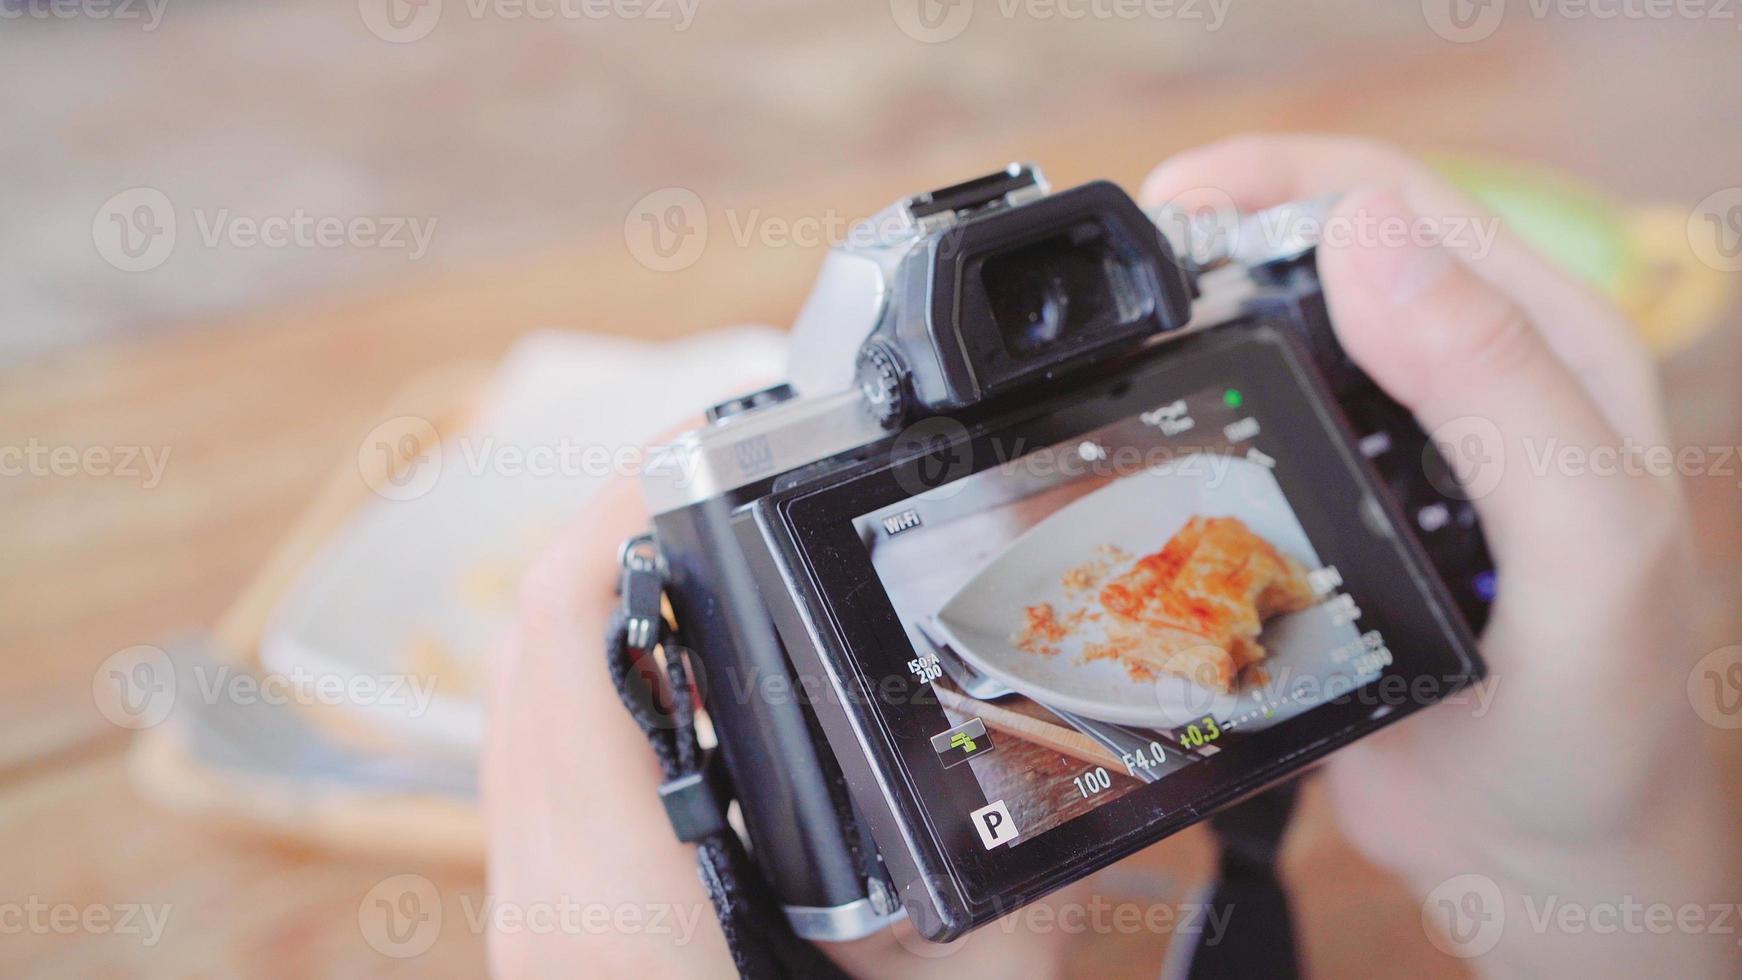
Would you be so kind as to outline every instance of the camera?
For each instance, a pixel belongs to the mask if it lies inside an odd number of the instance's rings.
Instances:
[[[665,596],[689,650],[726,786],[754,864],[800,938],[858,939],[906,915],[924,938],[945,942],[1287,778],[1339,747],[1461,689],[1485,675],[1474,646],[1496,583],[1475,511],[1430,439],[1344,355],[1330,327],[1312,250],[1324,201],[1246,217],[1206,238],[1211,224],[1174,211],[1149,212],[1104,180],[1053,193],[1036,167],[1014,164],[997,173],[906,199],[860,225],[830,252],[794,327],[788,382],[712,407],[705,426],[674,439],[642,478]]]

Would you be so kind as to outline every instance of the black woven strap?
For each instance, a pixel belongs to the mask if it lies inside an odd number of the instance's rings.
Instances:
[[[797,937],[792,931],[780,903],[749,858],[742,842],[726,823],[725,810],[731,794],[719,770],[701,748],[696,735],[694,694],[684,646],[663,618],[658,620],[657,637],[643,649],[629,645],[630,611],[621,608],[613,615],[605,636],[606,658],[617,693],[653,747],[664,777],[661,793],[678,839],[696,844],[700,878],[715,908],[736,969],[743,977],[772,980],[794,977],[834,978],[847,976],[815,947]],[[652,651],[656,645],[664,651],[663,663]]]
[[[1163,976],[1188,980],[1224,980],[1228,978],[1263,977],[1269,980],[1295,980],[1301,975],[1294,927],[1286,891],[1275,868],[1297,794],[1297,782],[1291,781],[1272,788],[1216,815],[1210,822],[1222,849],[1218,878],[1204,901],[1211,920],[1225,922],[1225,930],[1201,930],[1169,958],[1169,968]]]

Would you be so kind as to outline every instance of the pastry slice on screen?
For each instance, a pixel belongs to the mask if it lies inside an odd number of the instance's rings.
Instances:
[[[1307,608],[1317,601],[1301,563],[1282,553],[1235,517],[1194,517],[1158,551],[1138,558],[1131,568],[1103,586],[1098,599],[1107,613],[1108,648],[1138,675],[1162,673],[1182,676],[1216,692],[1231,693],[1243,678],[1262,683],[1261,663],[1268,654],[1257,639],[1267,618]]]

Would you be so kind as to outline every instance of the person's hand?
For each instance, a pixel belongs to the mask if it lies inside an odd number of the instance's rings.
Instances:
[[[1499,947],[1473,962],[1486,972],[1616,975],[1725,973],[1735,937],[1635,930],[1535,928],[1544,907],[1659,902],[1680,908],[1725,900],[1727,824],[1712,792],[1712,769],[1684,691],[1695,652],[1692,551],[1677,480],[1647,475],[1594,475],[1598,467],[1567,466],[1563,452],[1598,462],[1627,447],[1670,447],[1652,366],[1618,311],[1504,232],[1489,240],[1499,223],[1416,161],[1390,148],[1353,139],[1246,137],[1181,155],[1156,169],[1143,186],[1144,203],[1258,208],[1340,192],[1318,260],[1335,329],[1351,357],[1431,433],[1454,438],[1450,458],[1477,444],[1488,460],[1464,471],[1499,569],[1499,595],[1480,647],[1492,672],[1482,699],[1432,709],[1335,755],[1327,766],[1341,825],[1359,849],[1426,891],[1460,875],[1481,875],[1497,883],[1506,907]]]
[[[632,481],[619,480],[585,505],[585,512],[552,545],[523,585],[520,619],[513,639],[491,657],[488,672],[488,732],[481,774],[489,837],[490,965],[500,977],[637,976],[731,976],[734,972],[715,914],[698,877],[694,848],[676,841],[657,793],[661,775],[649,744],[621,705],[607,674],[602,644],[618,570],[614,559],[619,542],[648,526]],[[860,976],[1043,976],[1059,972],[1068,931],[990,927],[948,946],[929,944],[904,922],[862,941],[823,947],[846,970]],[[1070,901],[1069,889],[1049,901]]]

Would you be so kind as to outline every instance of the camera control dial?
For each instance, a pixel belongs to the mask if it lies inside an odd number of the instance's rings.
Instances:
[[[858,355],[856,365],[856,380],[864,396],[867,409],[878,423],[886,429],[895,427],[905,415],[907,405],[902,373],[897,355],[881,342],[872,341],[864,345]]]

